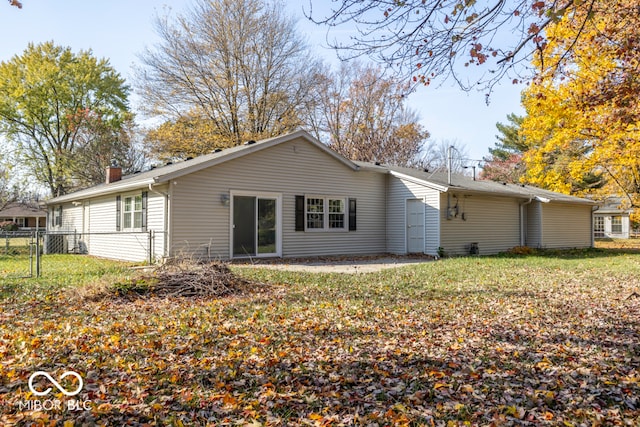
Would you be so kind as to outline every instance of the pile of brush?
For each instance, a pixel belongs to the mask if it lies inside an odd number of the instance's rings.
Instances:
[[[170,261],[157,267],[151,272],[127,283],[119,283],[114,286],[115,293],[120,296],[149,295],[164,297],[220,297],[241,294],[258,287],[265,288],[263,284],[250,281],[233,273],[227,264],[219,261],[202,263],[184,259]]]

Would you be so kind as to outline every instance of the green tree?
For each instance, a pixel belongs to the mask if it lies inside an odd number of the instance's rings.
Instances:
[[[124,81],[105,59],[97,60],[89,50],[74,54],[70,48],[57,46],[51,41],[36,45],[30,44],[22,55],[14,56],[11,60],[0,63],[0,131],[15,148],[19,159],[30,171],[39,183],[48,187],[52,195],[59,196],[77,188],[79,184],[73,177],[86,166],[75,161],[75,156],[83,146],[91,121],[97,118],[109,129],[120,129],[124,121],[130,118],[127,105],[128,88]]]
[[[520,182],[525,173],[525,166],[522,160],[523,154],[527,149],[526,141],[520,132],[521,127],[524,117],[512,113],[507,116],[508,124],[500,123],[495,124],[499,132],[496,136],[497,141],[493,148],[489,148],[489,156],[483,158],[484,165],[480,176],[484,179],[488,179],[496,181],[516,183]]]
[[[493,148],[489,148],[490,155],[495,159],[506,160],[514,154],[522,154],[527,148],[525,138],[520,134],[520,130],[524,117],[512,113],[507,115],[508,124],[504,124],[499,122],[495,125],[500,134],[496,135],[497,142],[495,143]]]
[[[184,131],[183,123],[206,126],[200,133],[214,138],[207,144],[202,144],[202,152],[210,151],[213,147],[236,145],[248,140],[275,136],[298,128],[301,124],[302,107],[313,86],[317,61],[311,56],[307,45],[297,31],[295,22],[284,14],[285,8],[280,2],[268,4],[261,0],[198,0],[190,11],[171,20],[166,16],[156,18],[156,28],[161,40],[153,49],[147,48],[140,56],[142,65],[137,74],[137,88],[143,100],[145,112],[152,116],[163,118],[169,122],[162,131],[163,142],[180,139],[169,135],[165,131],[174,130],[179,134]],[[183,152],[182,147],[177,147],[176,153]]]

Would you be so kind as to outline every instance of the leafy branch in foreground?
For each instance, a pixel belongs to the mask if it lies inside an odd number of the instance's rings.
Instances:
[[[492,1],[440,0],[377,1],[343,0],[332,3],[328,12],[320,9],[318,1],[310,0],[307,15],[312,21],[329,26],[327,34],[328,43],[346,59],[365,55],[399,70],[406,76],[411,76],[415,82],[427,84],[438,78],[452,78],[465,90],[481,87],[491,87],[509,75],[514,82],[530,78],[533,70],[526,69],[534,54],[546,49],[549,42],[546,32],[547,27],[565,16],[578,16],[585,22],[604,11],[605,0],[574,1],[570,0],[539,1],[535,0],[496,0]],[[573,41],[583,36],[578,33],[575,38],[567,40],[565,53],[570,55]],[[346,39],[341,37],[340,31],[349,30],[353,25],[357,29]],[[468,71],[469,66],[475,68],[472,72]]]

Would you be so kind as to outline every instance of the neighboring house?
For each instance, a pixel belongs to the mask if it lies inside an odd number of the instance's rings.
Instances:
[[[630,219],[631,209],[621,209],[622,199],[619,197],[608,197],[604,202],[594,213],[594,236],[597,238],[615,238],[628,239],[630,236]]]
[[[349,161],[303,131],[298,132],[220,151],[122,178],[118,168],[108,168],[108,183],[49,200],[49,230],[74,233],[73,246],[97,256],[129,260],[157,259],[185,254],[220,259],[255,257],[295,257],[391,253],[396,254],[421,253],[436,255],[443,250],[452,256],[472,253],[491,254],[522,245],[551,248],[592,247],[592,201],[524,186],[474,180],[456,174],[450,184],[446,175],[437,175],[417,170]]]
[[[38,228],[45,229],[46,225],[46,216],[47,210],[39,205],[37,202],[14,202],[7,205],[4,209],[0,210],[0,223],[11,222],[17,225],[20,230],[34,230]]]

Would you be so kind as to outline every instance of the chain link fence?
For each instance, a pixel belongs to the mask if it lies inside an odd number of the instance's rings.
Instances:
[[[28,259],[28,270],[17,273],[22,277],[39,277],[43,268],[43,259],[45,269],[47,256],[58,254],[84,254],[107,258],[140,262],[145,261],[151,264],[158,258],[163,257],[164,233],[157,233],[153,231],[139,232],[114,232],[92,233],[38,231],[0,231],[0,264],[4,258],[9,261],[15,261],[21,259]]]

